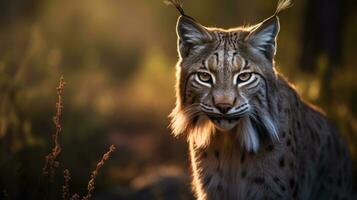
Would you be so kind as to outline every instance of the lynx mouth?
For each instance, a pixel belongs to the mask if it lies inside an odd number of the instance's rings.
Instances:
[[[208,117],[215,126],[216,128],[221,130],[224,131],[228,131],[232,129],[237,125],[241,118],[243,118],[249,110],[250,108],[248,104],[243,104],[242,106],[238,107],[240,109],[235,111],[237,112],[231,113],[228,112],[227,114],[218,113],[206,112],[207,117]]]
[[[241,116],[230,117],[220,116],[207,116],[213,121],[215,121],[226,120],[231,123],[232,122],[239,120],[239,119],[243,117]]]
[[[215,127],[219,129],[224,131],[228,131],[232,129],[237,125],[239,121],[242,117],[242,116],[227,117],[223,116],[208,116],[210,120],[214,123]]]

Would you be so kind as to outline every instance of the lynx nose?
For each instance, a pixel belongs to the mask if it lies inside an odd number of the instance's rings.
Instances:
[[[220,103],[215,105],[218,110],[223,114],[226,114],[233,106],[231,104],[225,103]]]
[[[213,103],[218,110],[223,114],[225,114],[233,107],[235,100],[235,96],[234,92],[230,91],[216,91],[213,95]]]

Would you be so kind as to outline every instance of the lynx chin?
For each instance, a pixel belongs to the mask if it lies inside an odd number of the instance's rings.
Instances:
[[[198,200],[275,199],[349,199],[352,192],[351,163],[346,145],[336,130],[321,112],[301,99],[294,88],[276,69],[274,58],[277,48],[277,37],[280,28],[278,15],[292,4],[289,0],[280,0],[276,10],[272,16],[253,26],[232,28],[228,30],[217,28],[209,28],[200,24],[193,18],[185,14],[178,0],[170,0],[169,3],[177,8],[181,15],[177,23],[178,46],[179,60],[177,64],[176,106],[170,115],[173,135],[187,137],[189,147],[192,171],[192,187]]]

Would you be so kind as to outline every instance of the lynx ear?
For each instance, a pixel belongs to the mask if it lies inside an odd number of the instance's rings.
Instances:
[[[180,16],[177,23],[177,30],[179,50],[181,57],[185,57],[187,56],[192,52],[196,52],[196,53],[203,49],[211,40],[212,42],[212,37],[208,30],[204,27],[198,23],[193,20],[193,19],[186,16]]]
[[[245,37],[245,41],[249,43],[251,47],[259,51],[264,55],[270,60],[274,58],[276,51],[276,45],[277,37],[280,27],[279,23],[279,19],[277,16],[273,16],[265,20],[252,29],[249,34]]]

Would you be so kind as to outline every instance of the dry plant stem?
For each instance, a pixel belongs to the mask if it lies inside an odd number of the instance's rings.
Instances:
[[[70,195],[70,189],[69,191],[71,177],[70,174],[69,170],[67,169],[65,169],[64,172],[64,184],[62,188],[62,192],[63,200],[68,200]]]
[[[111,145],[109,149],[103,156],[101,160],[97,165],[95,170],[93,171],[92,171],[89,182],[88,181],[87,191],[87,195],[82,198],[82,200],[90,200],[92,196],[92,191],[94,190],[95,182],[97,176],[100,169],[109,158],[111,153],[115,150],[115,146],[113,145]]]
[[[53,118],[53,122],[55,126],[56,130],[54,134],[53,133],[52,138],[54,142],[54,147],[53,147],[51,152],[46,156],[46,160],[45,165],[43,168],[43,175],[45,176],[49,176],[52,180],[55,175],[55,169],[59,166],[59,162],[56,160],[59,155],[61,151],[61,147],[59,142],[58,140],[59,136],[62,131],[62,128],[60,123],[61,121],[62,111],[63,107],[62,94],[64,90],[65,82],[63,76],[60,79],[59,84],[57,88],[57,97],[56,108],[56,112]]]
[[[69,199],[72,200],[79,200],[80,198],[81,197],[77,194],[75,194]]]
[[[60,79],[59,84],[57,88],[57,93],[56,112],[53,118],[53,122],[57,131],[52,135],[53,143],[54,141],[54,146],[51,151],[46,157],[46,161],[43,170],[43,175],[49,177],[52,182],[55,175],[55,169],[59,166],[59,162],[56,160],[61,152],[61,147],[59,141],[59,136],[62,131],[61,120],[63,105],[62,94],[64,90],[65,82],[63,76]],[[95,170],[91,172],[90,179],[88,183],[86,196],[83,197],[82,200],[90,200],[92,196],[92,193],[95,188],[95,181],[99,171],[105,163],[109,158],[111,153],[115,150],[115,146],[111,145],[109,149],[103,156],[99,163],[97,165]],[[63,200],[79,200],[80,196],[76,193],[71,196],[69,188],[70,188],[70,184],[71,176],[69,170],[65,168],[64,173],[64,183],[62,187],[62,194]]]

